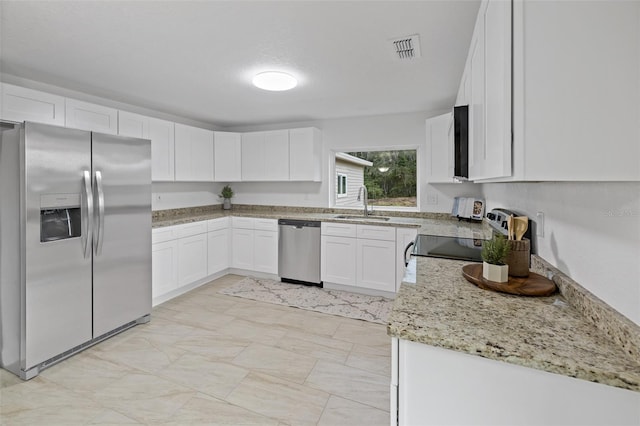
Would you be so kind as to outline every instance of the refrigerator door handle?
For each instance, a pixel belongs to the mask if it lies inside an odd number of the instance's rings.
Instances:
[[[83,173],[83,178],[84,200],[86,204],[86,209],[81,209],[81,215],[83,212],[82,222],[84,225],[82,235],[84,259],[89,258],[91,255],[93,232],[93,223],[94,207],[90,171],[86,170]]]
[[[99,170],[95,172],[95,177],[97,200],[97,213],[96,217],[97,223],[97,228],[95,242],[95,255],[101,255],[102,249],[104,238],[104,213],[105,209],[104,202],[104,194],[102,180],[102,174]]]

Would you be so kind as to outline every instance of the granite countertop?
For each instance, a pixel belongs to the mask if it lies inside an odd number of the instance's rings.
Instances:
[[[469,262],[421,257],[417,257],[416,284],[403,283],[395,300],[389,320],[388,334],[394,337],[480,356],[640,392],[640,361],[635,351],[616,344],[600,329],[593,324],[560,293],[549,297],[523,297],[483,290],[468,282],[462,277],[461,268]]]
[[[213,219],[230,216],[238,216],[277,219],[295,219],[382,226],[418,228],[418,233],[424,234],[472,238],[487,239],[491,237],[492,231],[487,223],[471,223],[452,219],[449,214],[435,213],[422,213],[375,211],[373,216],[382,216],[389,217],[388,221],[373,219],[339,219],[334,217],[341,214],[356,215],[362,214],[360,210],[297,208],[257,206],[236,206],[231,210],[213,209],[208,206],[201,208],[192,208],[157,211],[153,212],[152,228],[157,228]]]

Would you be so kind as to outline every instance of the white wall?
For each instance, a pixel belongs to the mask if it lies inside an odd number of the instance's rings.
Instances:
[[[330,194],[333,189],[333,175],[331,171],[330,158],[336,152],[351,152],[373,148],[388,149],[398,147],[399,149],[420,147],[419,156],[419,178],[424,180],[426,163],[425,142],[425,119],[442,113],[412,113],[378,116],[335,119],[273,125],[223,129],[231,131],[251,131],[314,126],[322,130],[323,146],[322,160],[323,164],[323,183],[301,183],[295,182],[273,183],[237,183],[232,185],[237,194],[233,202],[245,204],[282,205],[317,207],[328,207],[330,203]],[[450,212],[453,197],[459,195],[475,196],[480,194],[480,186],[469,184],[451,184],[429,185],[423,184],[420,190],[420,210],[434,212]],[[430,194],[436,194],[437,204],[426,204]]]
[[[636,323],[640,325],[640,182],[617,182],[613,183],[595,182],[555,182],[551,183],[500,183],[480,185],[487,200],[489,209],[496,207],[509,207],[536,220],[536,212],[544,212],[544,237],[537,237],[538,254]]]

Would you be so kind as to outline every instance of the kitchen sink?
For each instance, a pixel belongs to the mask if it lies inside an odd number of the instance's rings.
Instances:
[[[369,220],[384,221],[388,221],[391,217],[375,216],[353,215],[337,215],[333,218],[339,219],[360,220]]]

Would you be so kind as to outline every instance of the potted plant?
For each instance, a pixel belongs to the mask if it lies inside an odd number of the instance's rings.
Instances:
[[[508,281],[508,266],[506,263],[506,259],[509,253],[510,249],[509,243],[505,237],[501,235],[494,235],[491,240],[483,242],[481,256],[483,260],[483,278],[487,280],[501,283]]]
[[[231,198],[233,197],[234,193],[230,185],[225,185],[222,190],[220,195],[219,196],[224,199],[223,204],[223,209],[227,210],[231,209]]]

